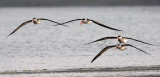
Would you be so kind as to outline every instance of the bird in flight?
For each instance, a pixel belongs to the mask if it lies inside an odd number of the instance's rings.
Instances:
[[[115,49],[124,50],[126,49],[125,46],[129,46],[135,48],[144,53],[151,56],[150,54],[146,52],[141,49],[129,44],[122,44],[124,45],[119,44],[118,45],[114,45],[108,46],[106,47],[102,50],[95,56],[91,62],[91,63],[100,56],[102,55],[100,54],[102,54],[109,49],[116,47],[115,48]]]
[[[100,41],[105,40],[111,39],[115,39],[120,43],[127,43],[129,38],[131,40],[132,40],[146,44],[156,46],[158,45],[156,45],[145,42],[135,39],[127,37],[123,37],[119,35],[116,37],[113,36],[109,37],[104,37],[97,40],[93,41],[89,43],[87,44],[89,44]]]
[[[41,20],[44,20],[52,22],[57,24],[61,24],[55,21],[43,18],[34,18],[31,20],[29,20],[23,23],[19,26],[12,32],[6,37],[8,37],[14,33],[19,29],[25,25],[30,23],[33,22],[35,24],[39,24]],[[65,26],[67,25],[62,25]]]
[[[57,25],[62,25],[68,23],[81,20],[81,21],[80,25],[85,24],[90,24],[92,22],[102,27],[103,27],[113,30],[117,31],[121,31],[123,30],[116,29],[103,24],[91,19],[85,18],[81,19],[75,19],[62,23]]]

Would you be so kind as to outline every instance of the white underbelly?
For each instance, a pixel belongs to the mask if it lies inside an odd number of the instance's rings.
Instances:
[[[124,39],[124,43],[128,42],[128,40],[126,39]]]
[[[119,50],[123,50],[127,49],[123,46],[119,48],[121,49]]]
[[[87,21],[85,22],[83,23],[85,24],[89,24],[93,21]]]
[[[38,24],[41,22],[38,20],[37,23]]]

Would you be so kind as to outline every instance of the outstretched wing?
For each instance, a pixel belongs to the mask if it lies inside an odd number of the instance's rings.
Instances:
[[[97,40],[93,41],[89,43],[87,44],[89,44],[100,41],[110,39],[116,39],[118,37],[103,37],[105,38],[101,38]]]
[[[71,20],[60,24],[61,25],[68,23],[75,21],[81,20],[85,20],[83,19],[73,19],[75,20]],[[53,25],[56,26],[58,25]]]
[[[129,39],[140,42],[146,44],[156,46],[158,46],[153,44],[148,43],[138,40],[132,38],[126,37],[123,38]]]
[[[141,49],[129,44],[125,44],[120,46],[130,46],[135,48],[145,53],[146,54],[152,56],[150,54],[146,52]]]
[[[61,25],[61,23],[51,20],[43,18],[38,18],[38,20],[44,20],[56,23],[56,24]],[[67,25],[62,25],[65,26]]]
[[[113,46],[108,46],[106,47],[95,56],[91,62],[91,63],[103,53],[109,49],[117,46],[118,45],[111,45]]]
[[[19,26],[12,32],[6,37],[6,38],[13,34],[14,33],[23,26],[33,21],[31,20],[29,20],[23,23]]]
[[[100,26],[113,30],[117,31],[121,31],[123,30],[116,29],[105,25],[93,20],[91,20],[92,22]],[[90,20],[90,19],[89,18],[89,20]]]

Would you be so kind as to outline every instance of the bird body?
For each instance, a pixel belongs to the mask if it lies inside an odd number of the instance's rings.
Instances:
[[[39,24],[40,22],[40,20],[36,18],[33,18],[32,21],[34,24]]]
[[[84,19],[86,20],[82,20],[81,25],[82,23],[85,24],[90,24],[92,21],[86,18]]]
[[[97,40],[93,41],[89,43],[87,44],[89,44],[100,41],[111,39],[117,39],[116,42],[117,40],[120,44],[123,43],[127,43],[128,41],[128,39],[136,41],[142,43],[154,46],[159,46],[157,45],[156,45],[145,42],[135,39],[127,37],[123,37],[119,35],[120,36],[114,37],[115,36],[108,37],[104,37]]]
[[[121,44],[118,44],[116,48],[117,49],[121,50],[122,51],[126,49],[124,45],[123,47]]]
[[[93,21],[88,20],[87,21],[83,21],[84,24],[89,24]]]
[[[90,24],[92,22],[102,27],[106,28],[117,31],[121,31],[123,30],[116,29],[103,24],[98,22],[97,21],[86,18],[82,18],[84,19],[74,19],[60,24],[57,25],[61,25],[66,24],[68,23],[81,20],[81,21],[80,25],[85,24]],[[56,25],[55,24],[55,26],[56,26]]]
[[[108,46],[103,49],[95,56],[91,62],[91,63],[100,56],[106,51],[109,49],[116,47],[116,50],[118,48],[120,50],[125,50],[126,49],[125,46],[129,46],[135,48],[144,53],[151,56],[150,54],[141,49],[129,44],[117,44],[119,45],[114,45]]]
[[[6,37],[6,38],[13,34],[14,33],[18,30],[25,25],[30,23],[33,22],[35,24],[39,24],[41,20],[49,21],[57,24],[61,24],[55,21],[43,18],[34,18],[31,20],[29,20],[23,23],[19,26]],[[64,24],[63,26],[65,26]]]
[[[120,36],[121,37],[117,37],[117,40],[121,43],[127,43],[128,42],[127,38]]]

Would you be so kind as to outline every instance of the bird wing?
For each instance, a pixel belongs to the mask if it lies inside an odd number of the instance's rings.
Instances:
[[[132,38],[126,37],[123,38],[129,39],[140,42],[146,44],[156,46],[158,46],[153,44],[148,43],[138,40]]]
[[[146,52],[141,49],[129,44],[125,44],[120,46],[130,46],[135,48],[145,53],[146,54],[152,56],[150,54]]]
[[[98,25],[109,29],[118,31],[122,31],[123,30],[116,29],[105,25],[93,20],[91,20],[92,22]],[[89,20],[90,20],[90,19],[89,18]]]
[[[44,20],[56,23],[56,24],[61,25],[61,23],[48,19],[42,18],[38,18],[38,20]],[[62,25],[65,26],[67,25]]]
[[[81,20],[85,20],[83,19],[73,19],[75,20],[71,20],[60,24],[61,25],[68,23],[75,21]],[[57,26],[56,24],[55,26]]]
[[[113,46],[108,46],[106,47],[95,56],[91,62],[91,63],[103,53],[109,49],[117,46],[118,45],[111,45]]]
[[[104,37],[102,38],[101,38],[97,40],[93,41],[89,43],[87,44],[89,44],[100,41],[110,39],[116,39],[118,37]]]
[[[6,38],[13,34],[14,33],[23,26],[33,21],[31,20],[29,20],[23,23],[19,26],[12,32],[6,37]]]

